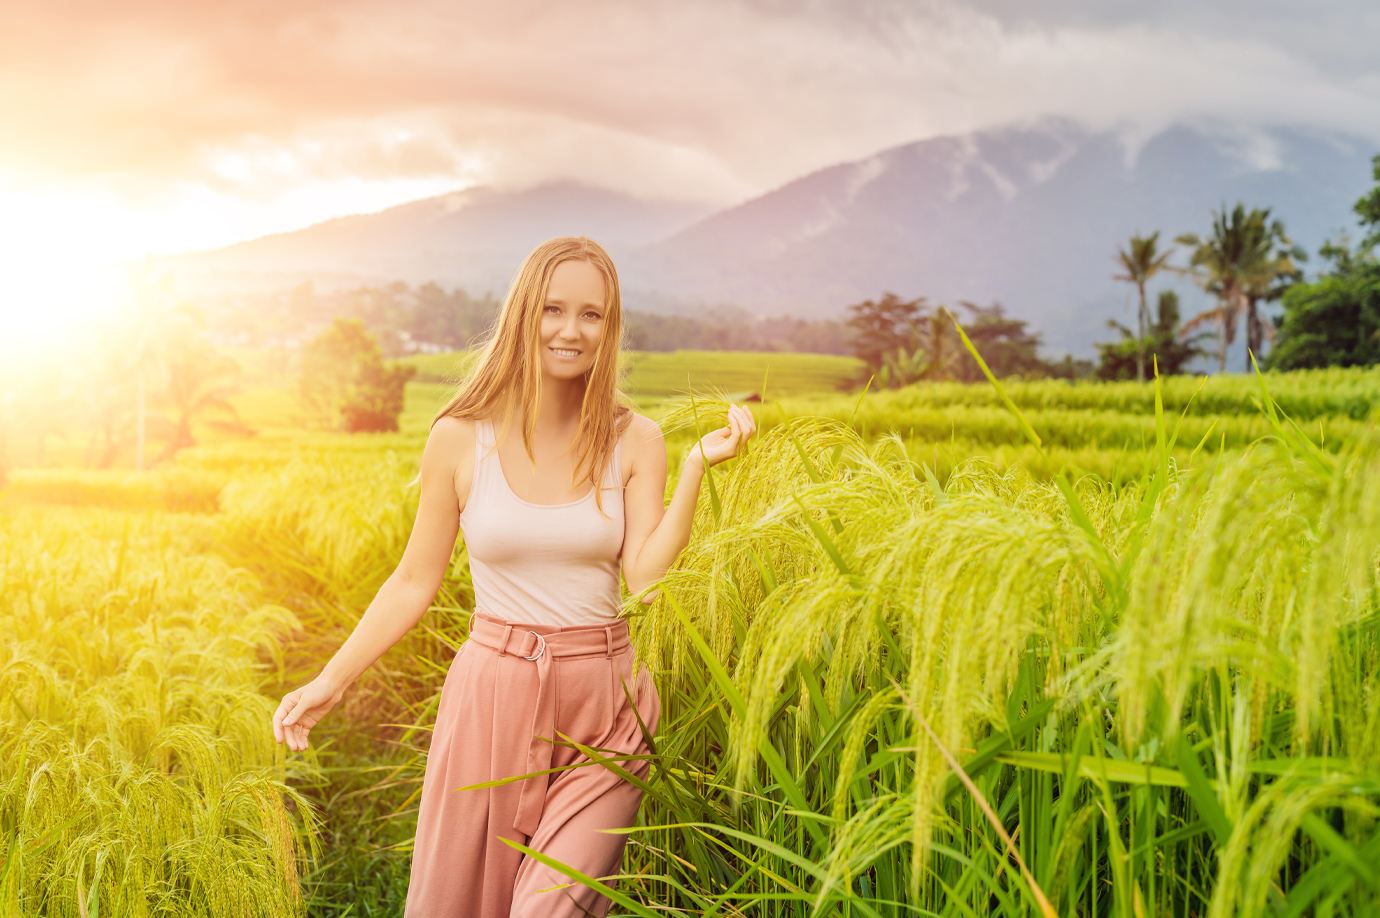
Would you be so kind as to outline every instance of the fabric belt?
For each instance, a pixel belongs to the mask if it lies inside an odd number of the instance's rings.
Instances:
[[[559,659],[604,656],[611,661],[632,646],[626,620],[616,619],[605,624],[559,628],[505,621],[476,611],[470,619],[470,640],[503,656],[512,656],[534,663],[538,680],[537,697],[532,719],[525,774],[534,775],[523,781],[513,828],[529,837],[534,835],[544,806],[549,774],[535,774],[551,768],[555,727],[556,698],[551,674],[552,660]]]

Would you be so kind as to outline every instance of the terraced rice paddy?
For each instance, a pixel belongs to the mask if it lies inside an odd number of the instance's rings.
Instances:
[[[632,831],[614,913],[649,915],[1080,915],[1095,916],[1370,915],[1380,912],[1380,463],[1373,411],[1380,398],[1380,371],[1286,374],[1254,378],[1176,379],[1154,386],[1021,383],[1006,386],[1015,414],[995,388],[934,385],[866,395],[767,393],[761,435],[747,456],[715,471],[689,549],[651,606],[629,602],[637,646],[657,677],[666,708],[641,821]],[[417,497],[410,487],[437,388],[416,384],[399,435],[331,435],[264,426],[260,437],[191,450],[150,475],[20,469],[0,507],[0,914],[91,915],[399,914],[429,722],[472,601],[462,547],[424,625],[382,659],[315,734],[310,755],[285,757],[268,736],[270,699],[307,678],[341,640],[402,553]],[[700,399],[660,410],[674,465],[720,405]],[[706,371],[704,386],[754,391]]]

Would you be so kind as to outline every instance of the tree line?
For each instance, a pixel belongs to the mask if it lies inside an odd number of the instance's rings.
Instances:
[[[1208,234],[1183,233],[1174,240],[1188,251],[1186,264],[1174,265],[1175,246],[1161,247],[1159,230],[1147,235],[1134,234],[1115,256],[1119,270],[1112,278],[1131,284],[1137,293],[1136,329],[1109,319],[1120,340],[1098,344],[1098,363],[1065,357],[1060,363],[1040,358],[1040,335],[1027,330],[1027,322],[1008,318],[999,303],[985,308],[962,301],[964,329],[997,375],[1033,378],[1079,378],[1090,375],[1103,380],[1145,380],[1153,368],[1164,376],[1186,372],[1194,359],[1215,356],[1219,371],[1227,370],[1228,353],[1244,323],[1248,372],[1253,357],[1266,367],[1280,370],[1380,364],[1380,265],[1374,251],[1380,243],[1380,155],[1373,159],[1374,187],[1353,206],[1366,234],[1354,249],[1346,237],[1325,242],[1319,253],[1326,266],[1313,281],[1305,280],[1301,266],[1308,254],[1288,237],[1283,221],[1273,217],[1269,208],[1248,208],[1242,203],[1212,211]],[[971,357],[955,348],[954,316],[945,306],[931,306],[924,297],[908,300],[891,293],[848,307],[849,346],[878,385],[894,388],[923,380],[981,381],[981,372]],[[1169,274],[1188,278],[1213,298],[1213,306],[1184,321],[1177,292],[1161,290],[1152,307],[1147,288],[1158,277]],[[1271,319],[1263,315],[1262,304],[1280,302],[1282,312]]]
[[[476,297],[459,288],[447,290],[432,282],[415,287],[398,282],[336,291],[317,291],[311,283],[270,293],[213,296],[203,300],[211,334],[224,343],[250,347],[299,346],[331,325],[336,318],[360,321],[378,341],[385,360],[418,352],[460,350],[479,342],[495,320],[502,303],[489,293]],[[679,349],[848,353],[843,324],[839,319],[805,319],[788,316],[758,318],[737,307],[712,307],[695,315],[655,314],[627,308],[624,315],[626,346],[637,351],[671,351]]]
[[[1163,374],[1185,373],[1193,359],[1214,357],[1221,371],[1243,322],[1247,348],[1265,367],[1282,370],[1380,364],[1380,160],[1373,158],[1374,187],[1353,206],[1364,235],[1354,247],[1346,236],[1328,240],[1319,251],[1323,267],[1311,281],[1300,268],[1307,258],[1268,208],[1214,209],[1207,234],[1179,234],[1171,246],[1161,247],[1159,232],[1134,236],[1116,252],[1117,279],[1134,286],[1137,304],[1135,329],[1110,319],[1119,340],[1098,345],[1098,361],[1042,358],[1041,336],[998,304],[959,303],[957,309],[891,293],[848,307],[844,319],[754,318],[740,310],[719,309],[692,316],[627,313],[627,345],[638,350],[699,349],[855,353],[879,386],[897,387],[925,380],[981,381],[981,372],[957,339],[956,318],[996,374],[1032,378],[1146,380],[1153,367]],[[195,444],[194,427],[200,423],[248,434],[229,399],[240,385],[240,368],[220,345],[234,345],[300,355],[298,385],[302,403],[319,426],[340,431],[395,430],[410,372],[387,361],[418,350],[454,350],[475,345],[491,325],[500,305],[492,295],[401,283],[321,293],[306,285],[268,295],[209,298],[200,307],[176,300],[166,281],[146,281],[136,319],[101,332],[99,346],[78,357],[79,371],[59,364],[0,385],[0,482],[21,436],[36,464],[43,465],[47,440],[72,429],[83,431],[87,467],[108,468],[134,445],[139,466],[156,464]],[[1168,273],[1190,278],[1213,298],[1213,307],[1185,320],[1175,291],[1163,290],[1151,301],[1149,286]],[[1280,314],[1267,318],[1262,305],[1278,302]],[[1174,265],[1175,246],[1184,246],[1187,261]],[[162,445],[145,457],[145,439]]]

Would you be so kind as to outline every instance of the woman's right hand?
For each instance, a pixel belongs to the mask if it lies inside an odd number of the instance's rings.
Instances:
[[[302,751],[308,747],[309,732],[340,700],[343,693],[319,676],[305,686],[287,694],[283,699],[273,717],[273,730],[277,743],[286,743],[289,750]]]

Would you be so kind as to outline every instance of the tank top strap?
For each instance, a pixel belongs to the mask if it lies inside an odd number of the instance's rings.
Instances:
[[[487,449],[493,446],[496,440],[496,431],[491,419],[485,418],[476,422],[476,439],[477,445],[480,445]]]
[[[475,425],[475,440],[474,467],[471,488],[472,495],[477,492],[486,495],[493,487],[492,476],[488,468],[498,455],[494,447],[496,436],[492,422],[488,419],[479,419]]]

